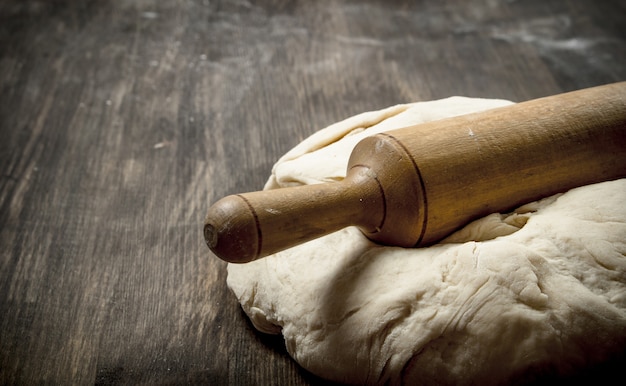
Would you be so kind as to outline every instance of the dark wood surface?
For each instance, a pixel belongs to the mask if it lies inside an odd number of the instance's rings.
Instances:
[[[314,131],[353,114],[400,103],[441,98],[453,95],[505,98],[518,101],[626,79],[626,2],[617,0],[437,1],[147,1],[41,1],[3,0],[0,5],[0,384],[212,384],[307,385],[321,382],[289,359],[281,339],[256,333],[225,284],[226,264],[210,254],[202,238],[202,224],[209,204],[227,194],[260,189],[278,157]]]

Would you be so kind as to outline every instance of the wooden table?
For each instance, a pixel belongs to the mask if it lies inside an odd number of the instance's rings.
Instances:
[[[308,385],[322,382],[290,360],[281,339],[256,333],[225,284],[226,264],[210,254],[202,237],[202,223],[209,204],[227,194],[260,189],[278,157],[316,130],[354,114],[399,103],[436,99],[454,95],[503,98],[519,101],[626,79],[626,6],[623,0],[431,1],[147,1],[42,1],[4,0],[0,4],[0,384],[209,384]]]

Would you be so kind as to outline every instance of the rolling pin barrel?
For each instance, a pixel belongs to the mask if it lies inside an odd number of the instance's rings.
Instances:
[[[231,262],[248,262],[350,225],[357,225],[367,237],[383,244],[406,247],[425,246],[434,243],[475,218],[494,212],[508,210],[518,205],[576,187],[626,176],[626,82],[577,91],[520,103],[479,113],[470,114],[391,131],[366,138],[357,144],[350,157],[346,179],[339,182],[242,194],[224,198],[210,208],[204,227],[206,243],[218,257]]]

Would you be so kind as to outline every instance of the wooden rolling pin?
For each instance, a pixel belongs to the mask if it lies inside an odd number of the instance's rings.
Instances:
[[[406,247],[423,246],[434,243],[474,219],[579,186],[626,176],[626,82],[622,82],[543,98],[482,112],[432,122],[387,132],[363,139],[354,149],[348,164],[347,177],[342,181],[233,195],[221,199],[210,208],[204,226],[204,235],[208,246],[222,260],[239,263],[248,262],[351,225],[357,225],[368,238],[383,244]]]

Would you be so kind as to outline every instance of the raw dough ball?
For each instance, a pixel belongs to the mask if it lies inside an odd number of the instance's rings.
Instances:
[[[357,384],[492,384],[530,379],[537,374],[566,375],[579,368],[603,361],[624,349],[626,341],[626,178],[579,188],[526,205],[509,214],[494,214],[473,222],[433,247],[414,249],[380,246],[366,239],[356,228],[349,228],[251,263],[228,266],[228,284],[257,329],[266,333],[283,334],[288,352],[297,362],[312,373],[334,381]],[[438,101],[401,105],[352,117],[314,134],[281,158],[275,166],[265,189],[343,179],[351,148],[364,136],[417,123],[505,105],[511,102],[456,97]]]

